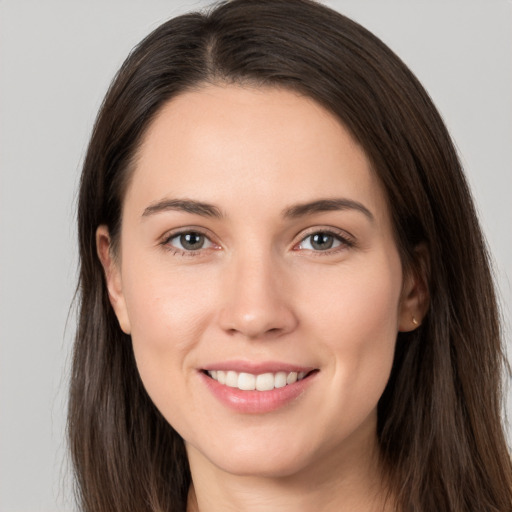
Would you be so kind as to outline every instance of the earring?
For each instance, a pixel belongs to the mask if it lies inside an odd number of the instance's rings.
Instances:
[[[419,324],[418,320],[416,320],[416,319],[413,315],[412,319],[412,323],[416,326],[420,325]]]

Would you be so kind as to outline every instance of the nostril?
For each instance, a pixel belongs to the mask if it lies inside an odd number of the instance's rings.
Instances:
[[[262,299],[258,303],[255,299],[248,302],[243,300],[235,301],[226,305],[219,313],[219,323],[224,332],[232,336],[235,334],[244,336],[249,339],[267,339],[274,338],[294,330],[298,323],[296,316],[290,307],[286,304],[274,304],[267,301],[264,304]]]

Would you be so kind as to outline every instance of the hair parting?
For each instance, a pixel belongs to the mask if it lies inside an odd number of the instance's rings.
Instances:
[[[185,511],[191,478],[183,441],[154,406],[143,387],[137,371],[130,337],[122,332],[110,304],[103,271],[96,253],[96,228],[107,224],[116,255],[122,219],[122,205],[146,130],[165,103],[183,92],[211,83],[288,89],[316,100],[339,118],[365,151],[387,195],[398,246],[406,272],[415,272],[428,282],[431,308],[419,327],[411,333],[399,333],[392,373],[378,409],[378,432],[382,461],[389,475],[390,492],[401,511],[502,512],[512,510],[512,468],[501,420],[501,380],[505,362],[489,258],[470,194],[453,143],[430,98],[413,74],[387,46],[364,28],[340,14],[309,0],[236,0],[220,3],[207,12],[182,15],[159,26],[132,51],[113,81],[100,110],[85,159],[80,186],[78,212],[80,271],[78,290],[79,318],[74,350],[68,418],[69,439],[79,503],[83,512],[170,512]],[[419,250],[428,252],[428,268],[420,266]]]

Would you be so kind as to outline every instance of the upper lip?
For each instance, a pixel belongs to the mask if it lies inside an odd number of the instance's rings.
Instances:
[[[202,367],[201,370],[206,371],[234,371],[238,373],[249,373],[255,375],[267,373],[276,373],[280,371],[289,372],[303,372],[308,373],[316,369],[311,366],[307,366],[285,362],[274,361],[256,362],[237,360],[228,360],[230,361],[215,362]]]

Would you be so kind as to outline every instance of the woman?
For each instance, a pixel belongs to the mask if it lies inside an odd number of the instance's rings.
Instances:
[[[82,175],[79,209],[81,311],[75,349],[69,416],[71,448],[83,510],[292,510],[506,511],[512,506],[511,466],[500,420],[500,372],[503,362],[496,305],[485,246],[456,153],[438,113],[414,76],[382,42],[349,19],[310,1],[237,0],[217,6],[209,14],[188,14],[165,23],[146,38],[127,59],[106,96],[93,133]]]

